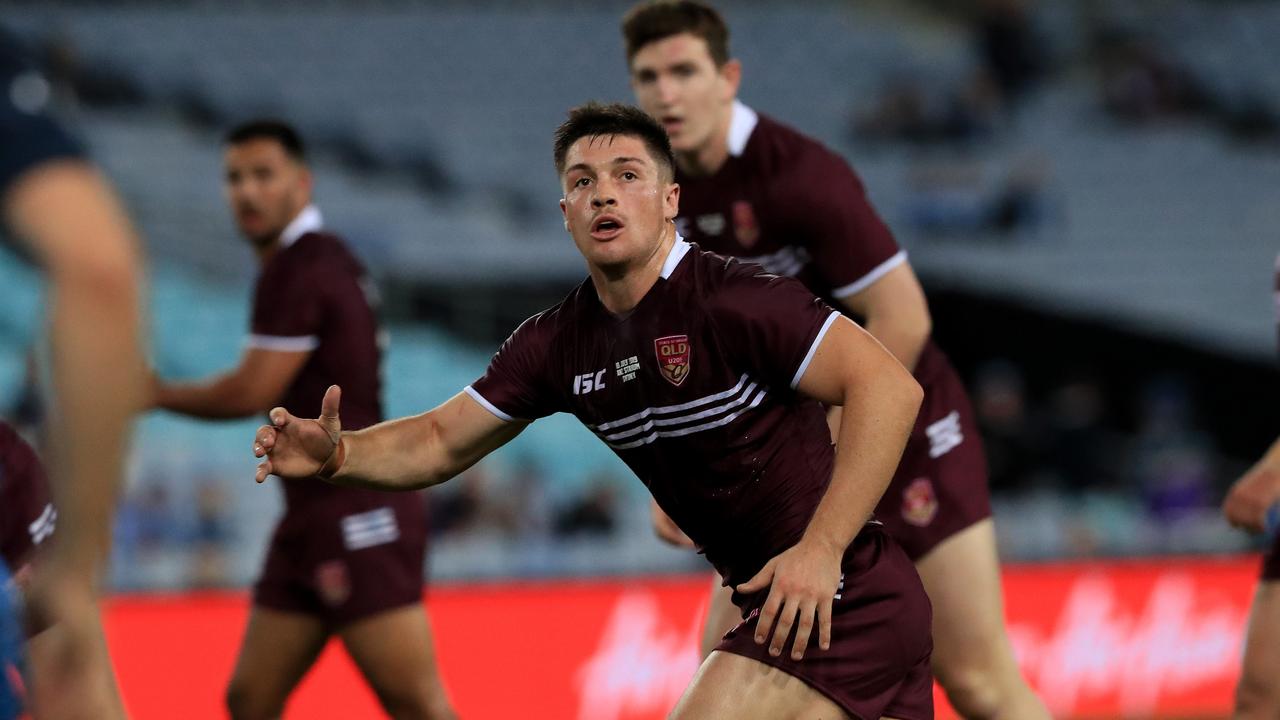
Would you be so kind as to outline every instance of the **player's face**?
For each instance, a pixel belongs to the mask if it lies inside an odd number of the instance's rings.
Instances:
[[[619,269],[646,260],[661,242],[664,225],[678,214],[679,186],[671,181],[666,170],[655,161],[641,138],[625,135],[583,137],[570,146],[565,159],[566,170],[561,179],[565,195],[560,204],[567,229],[589,264],[604,269]]]
[[[291,157],[279,143],[263,137],[228,146],[224,154],[225,186],[228,202],[240,232],[256,246],[262,247],[273,243],[288,224],[310,201],[311,180],[307,168]]]
[[[632,59],[630,69],[632,87],[639,106],[662,124],[670,137],[672,148],[678,153],[692,153],[717,140],[717,129],[724,126],[737,91],[740,69],[738,62],[732,59],[718,68],[704,40],[690,33],[683,33],[657,40],[642,47]]]

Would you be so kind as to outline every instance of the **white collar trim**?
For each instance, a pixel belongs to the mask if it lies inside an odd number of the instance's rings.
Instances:
[[[750,138],[758,122],[758,114],[740,101],[735,99],[731,111],[731,121],[728,134],[728,149],[731,156],[737,157],[743,154]]]
[[[673,273],[680,262],[689,251],[691,249],[691,245],[683,239],[681,235],[677,234],[675,241],[663,265],[661,275],[662,279],[669,279],[671,274]]]
[[[319,231],[323,226],[323,218],[317,207],[313,205],[308,205],[287,225],[280,235],[280,246],[284,248],[292,245],[302,236],[309,233]]]

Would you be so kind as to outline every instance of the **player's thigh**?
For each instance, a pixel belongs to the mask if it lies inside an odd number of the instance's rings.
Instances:
[[[383,702],[401,705],[438,705],[444,694],[438,675],[433,636],[427,616],[422,604],[414,603],[378,613],[346,625],[338,633],[355,663]]]
[[[323,649],[329,633],[321,619],[310,614],[285,612],[254,605],[251,612],[228,692],[228,699],[231,704],[254,709],[271,708],[281,704],[309,669]]]
[[[732,602],[733,589],[723,585],[719,574],[713,576],[711,593],[709,599],[707,615],[702,634],[701,658],[705,660],[716,648],[725,634],[742,621],[741,611]]]
[[[1005,631],[1003,598],[993,522],[989,517],[946,539],[915,563],[933,608],[933,665],[940,678],[962,672],[980,670],[988,671],[1015,667],[1011,648]]]
[[[1280,716],[1280,581],[1265,581],[1259,584],[1253,603],[1248,624],[1242,674],[1238,694],[1241,704],[1264,706],[1250,709],[1267,713],[1272,717]]]
[[[669,717],[670,720],[847,720],[849,716],[831,700],[796,677],[758,661],[731,653],[716,651],[704,662]]]

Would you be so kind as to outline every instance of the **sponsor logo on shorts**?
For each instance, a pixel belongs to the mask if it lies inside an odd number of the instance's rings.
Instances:
[[[938,458],[961,444],[965,440],[960,424],[959,412],[953,410],[950,414],[926,427],[926,434],[930,441],[930,458]]]
[[[390,507],[382,507],[374,510],[344,517],[341,522],[345,548],[351,552],[394,542],[400,537],[395,515]]]
[[[901,509],[902,516],[907,523],[920,527],[928,526],[937,514],[938,502],[931,481],[927,478],[920,477],[912,481],[904,491]]]
[[[329,607],[337,607],[343,605],[349,598],[351,594],[351,584],[347,564],[341,560],[331,560],[318,565],[315,572],[315,582],[317,594]]]
[[[691,347],[687,335],[677,335],[659,338],[654,341],[656,355],[660,371],[663,377],[676,386],[681,385],[688,375],[690,366],[691,354]]]
[[[56,510],[51,503],[46,505],[39,517],[28,525],[28,529],[33,545],[38,545],[53,534],[56,526],[57,514]]]

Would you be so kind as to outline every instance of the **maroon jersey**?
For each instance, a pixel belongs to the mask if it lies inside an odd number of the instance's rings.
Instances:
[[[56,521],[56,513],[50,501],[45,472],[33,448],[7,423],[0,422],[0,557],[16,576],[28,562],[35,548],[53,534]]]
[[[660,506],[697,543],[729,583],[745,582],[769,559],[799,540],[831,479],[833,452],[822,406],[794,391],[819,342],[839,315],[794,280],[762,272],[760,268],[702,251],[678,239],[655,285],[625,318],[604,309],[590,281],[584,282],[560,304],[524,322],[497,352],[485,374],[466,391],[503,420],[530,420],[560,411],[572,413],[614,450],[644,482]]]
[[[814,140],[735,101],[729,133],[729,157],[721,168],[710,176],[692,177],[677,170],[676,180],[681,186],[679,226],[681,234],[704,249],[758,264],[771,273],[798,278],[817,296],[838,301],[864,290],[908,258],[869,202],[860,179],[843,159]],[[923,382],[932,377],[943,356],[930,340],[921,355],[914,374]]]
[[[277,351],[311,351],[311,355],[286,392],[281,405],[298,417],[318,417],[324,392],[332,383],[342,386],[342,421],[344,429],[360,429],[382,420],[379,331],[370,283],[363,267],[337,236],[321,231],[319,211],[309,206],[286,228],[281,240],[283,247],[266,263],[256,284],[248,346]],[[325,498],[367,494],[371,491],[348,489],[321,483],[285,480],[286,506],[292,510]]]

